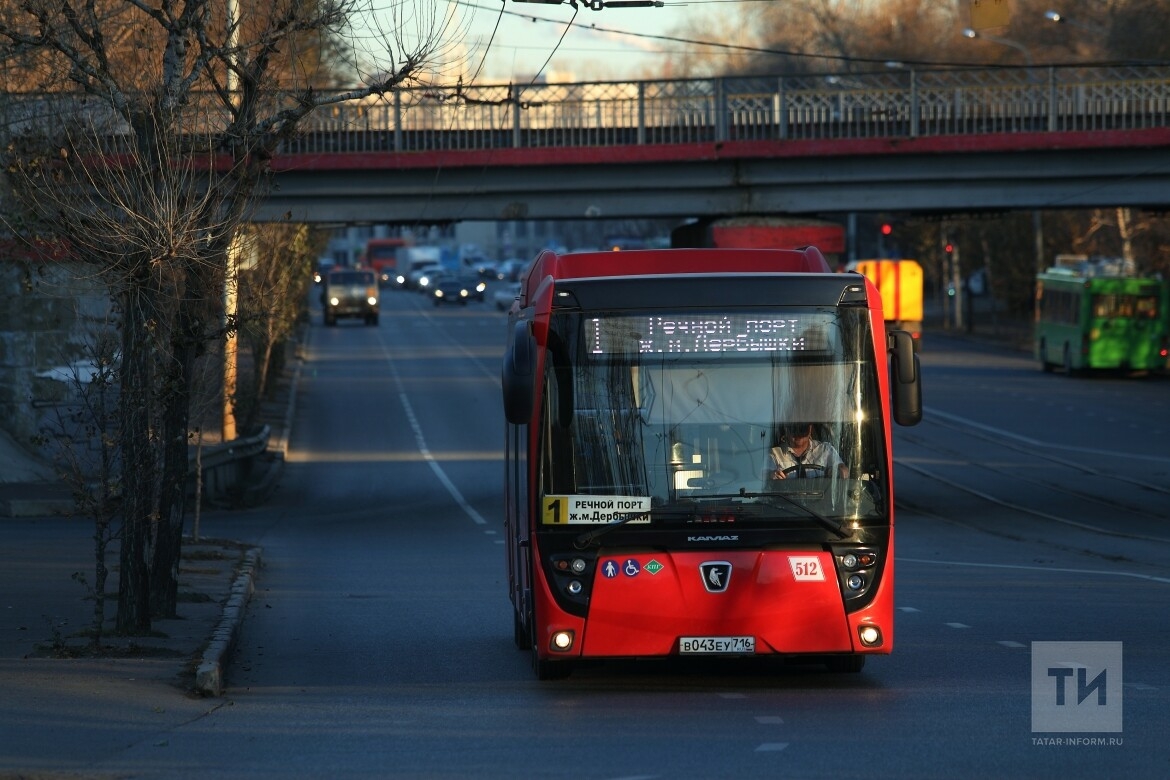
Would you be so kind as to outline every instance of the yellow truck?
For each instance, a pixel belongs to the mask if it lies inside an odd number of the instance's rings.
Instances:
[[[924,284],[922,266],[914,259],[868,259],[856,261],[855,270],[869,279],[881,293],[884,320],[888,329],[904,330],[911,333],[915,350],[920,350],[923,313],[923,302]]]

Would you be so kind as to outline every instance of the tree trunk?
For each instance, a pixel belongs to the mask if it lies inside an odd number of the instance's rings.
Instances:
[[[1130,208],[1118,207],[1116,211],[1118,230],[1122,248],[1121,252],[1125,268],[1132,269],[1136,266],[1133,246],[1132,213]]]
[[[181,306],[179,327],[175,331],[177,336],[171,343],[173,369],[168,372],[162,400],[162,433],[164,441],[159,508],[160,518],[155,539],[151,583],[152,615],[159,618],[174,618],[177,613],[177,597],[185,507],[185,491],[188,468],[188,448],[187,441],[193,370],[197,351],[196,330],[189,308],[191,304],[185,300]]]
[[[154,372],[150,323],[154,314],[152,287],[146,270],[139,269],[133,273],[122,296],[123,304],[120,411],[121,415],[120,438],[123,507],[118,602],[116,629],[121,634],[147,633],[151,627],[150,600],[150,567],[149,552],[152,527],[155,519],[155,456],[149,414]]]

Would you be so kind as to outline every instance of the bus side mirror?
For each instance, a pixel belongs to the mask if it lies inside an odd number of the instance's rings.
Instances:
[[[501,378],[505,416],[509,423],[518,425],[530,423],[534,404],[535,344],[527,320],[515,323],[511,339],[506,343]]]
[[[899,425],[910,426],[918,424],[921,420],[922,414],[919,357],[915,354],[912,335],[905,331],[896,330],[889,332],[888,336],[891,359],[890,368],[890,385],[894,419]]]

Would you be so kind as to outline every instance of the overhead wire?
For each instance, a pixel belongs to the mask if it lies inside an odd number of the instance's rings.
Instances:
[[[649,33],[642,33],[601,26],[591,23],[587,25],[577,25],[577,29],[639,39],[683,44],[730,51],[805,59],[826,60],[850,63],[884,64],[890,61],[890,57],[862,57],[846,55],[811,53],[797,50],[778,49]],[[524,12],[500,9],[500,14],[517,17],[534,22],[542,22],[552,24],[563,24],[559,20]],[[951,67],[956,66],[970,66],[969,62],[922,60],[899,60],[902,64]],[[696,0],[692,2],[665,3],[670,6],[700,5],[718,2],[754,2],[759,0]],[[455,5],[480,10],[495,10],[468,0],[450,0]],[[575,20],[577,13],[578,5],[573,3]]]
[[[560,37],[545,61],[532,77],[529,86],[533,86],[541,74],[555,55],[563,42],[565,37],[573,25],[579,11],[579,7],[575,3],[572,8],[574,8],[573,15],[565,26]]]

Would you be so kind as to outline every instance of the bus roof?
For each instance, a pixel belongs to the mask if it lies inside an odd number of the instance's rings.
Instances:
[[[1073,286],[1090,287],[1112,284],[1131,283],[1139,286],[1147,284],[1160,285],[1164,281],[1155,276],[1142,276],[1130,274],[1107,274],[1083,273],[1079,270],[1062,267],[1051,267],[1036,275],[1036,281],[1051,284],[1065,282]]]
[[[689,274],[768,273],[832,273],[831,269],[819,250],[812,246],[799,250],[763,249],[665,249],[578,253],[560,255],[545,250],[534,261],[527,275],[529,285],[536,284],[549,275],[556,279],[577,279],[631,276],[659,276]]]

